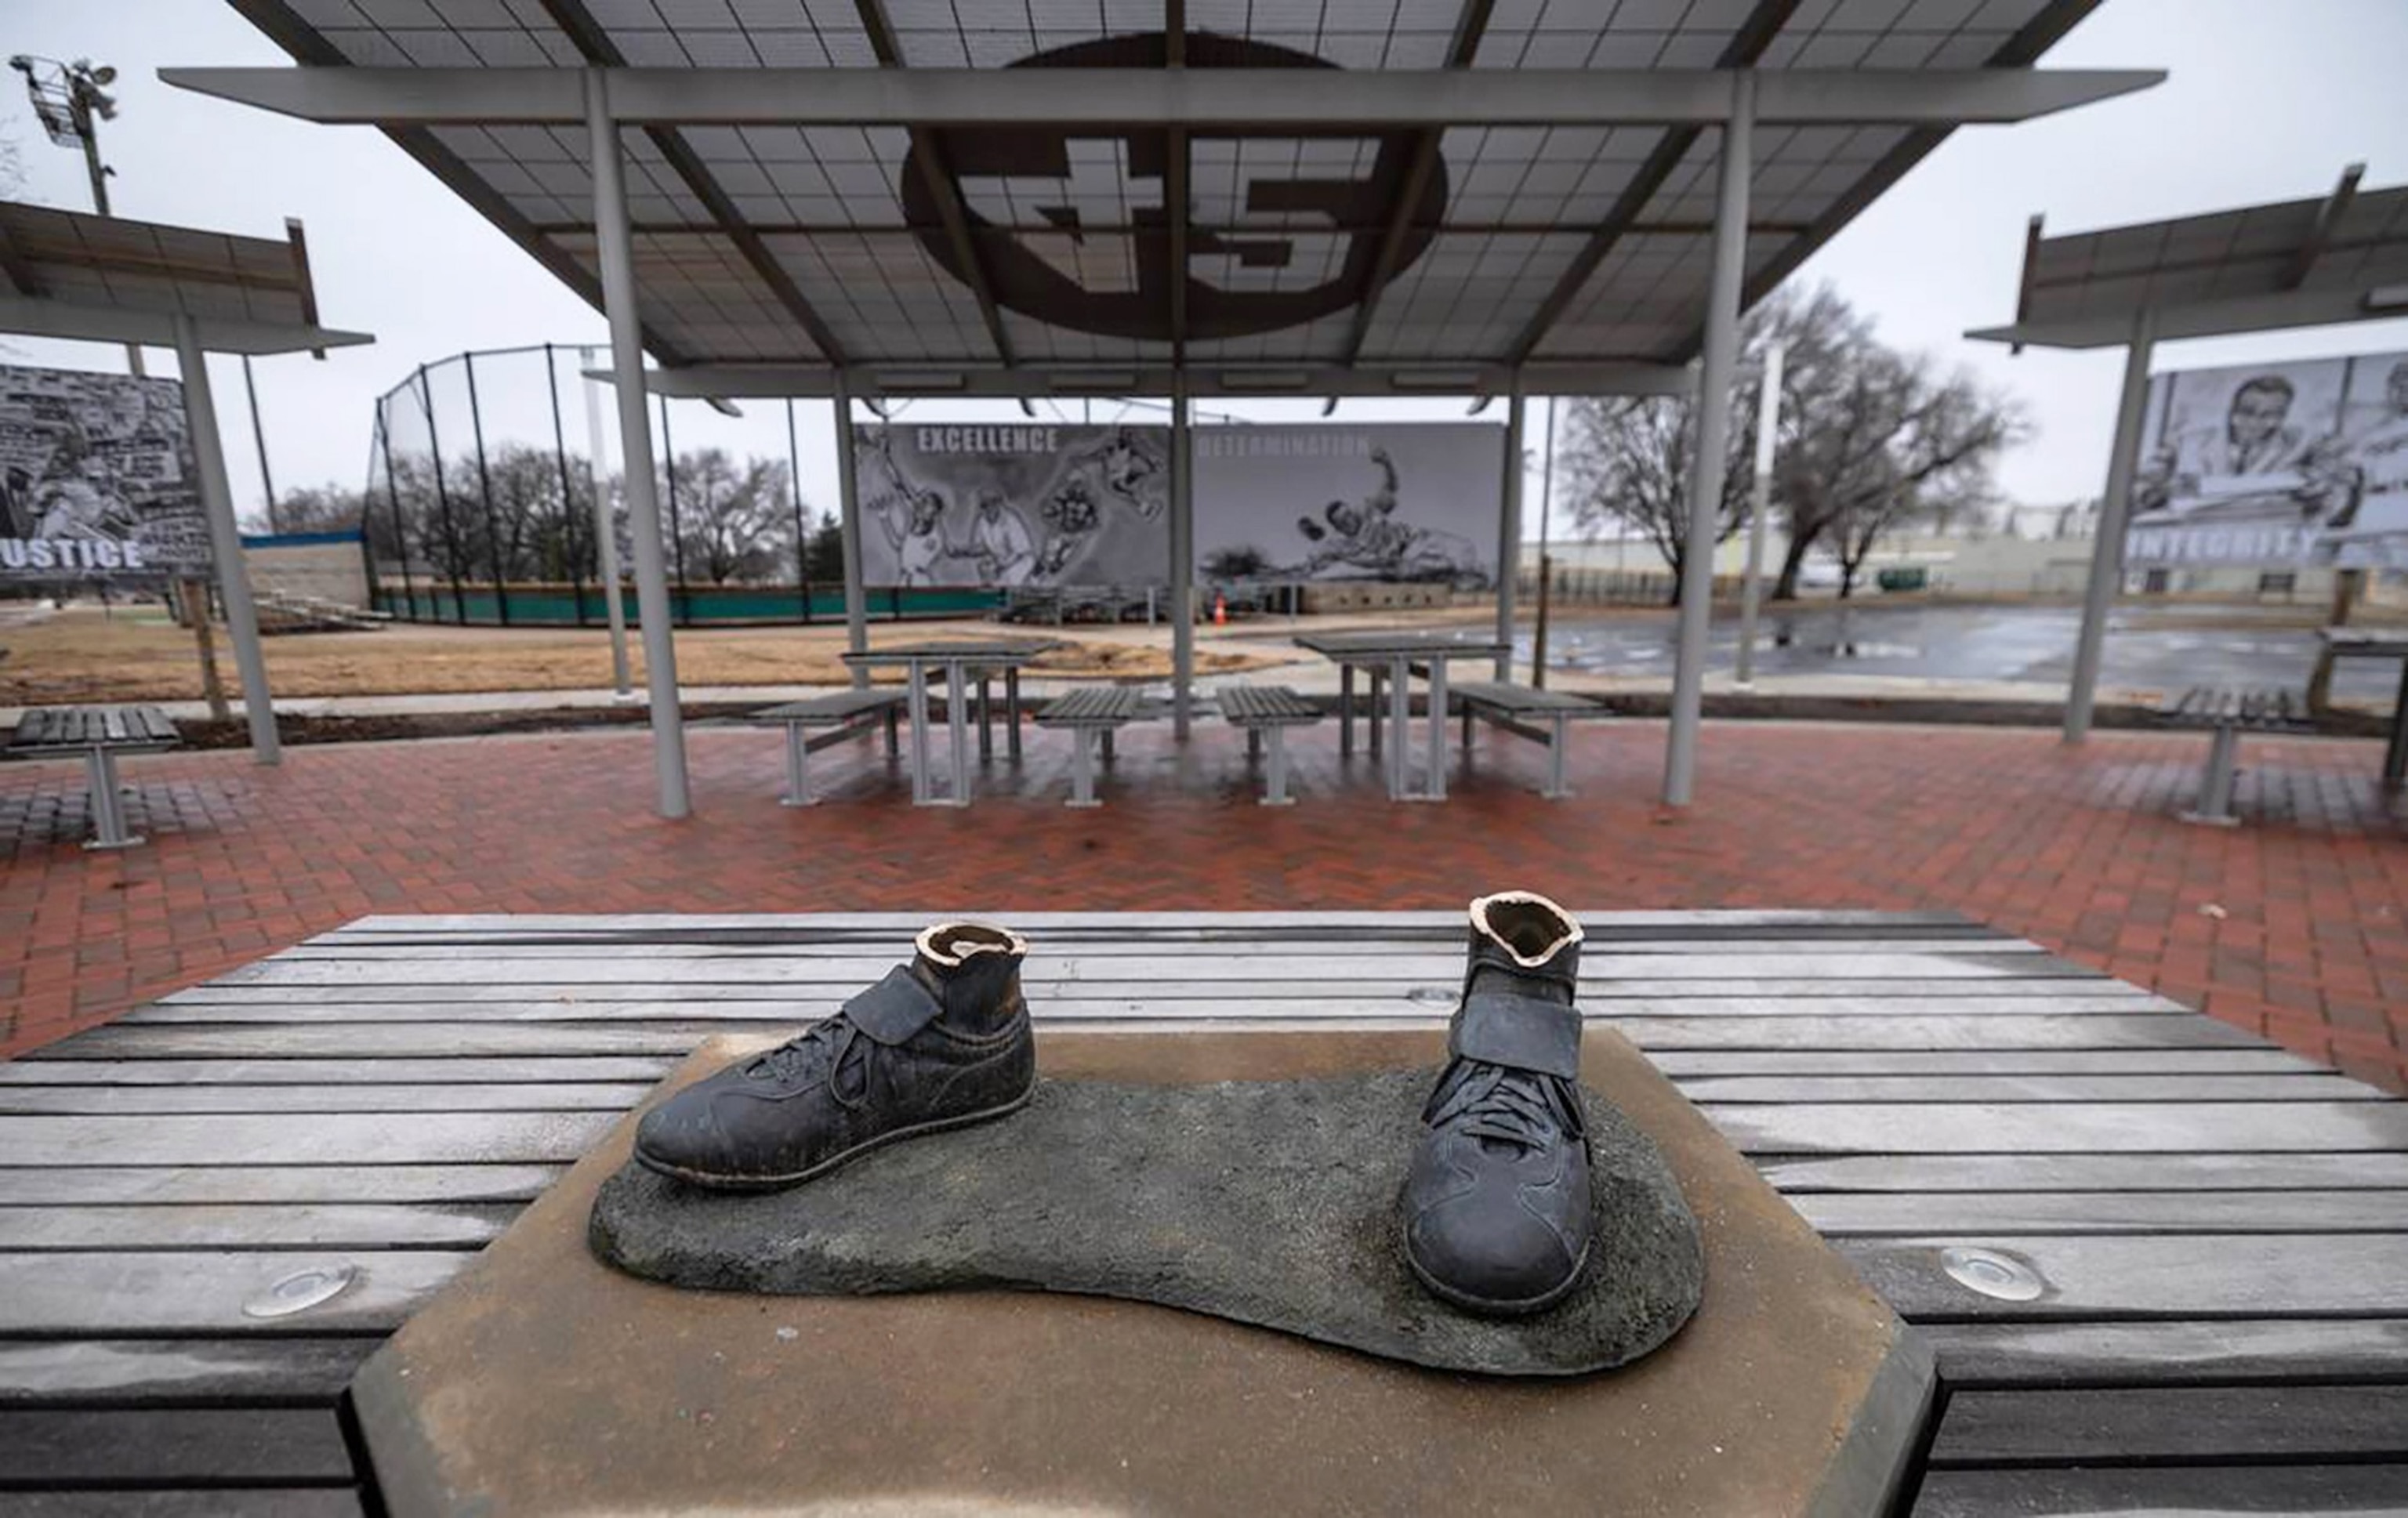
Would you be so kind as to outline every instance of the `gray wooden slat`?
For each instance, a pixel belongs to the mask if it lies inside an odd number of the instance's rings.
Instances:
[[[38,1115],[385,1111],[431,1113],[473,1111],[584,1110],[624,1111],[650,1093],[651,1084],[534,1083],[530,1084],[381,1085],[363,1084],[30,1087],[0,1084],[0,1115]]]
[[[1833,1243],[1874,1289],[1908,1318],[2042,1319],[2116,1314],[2142,1317],[2408,1316],[2408,1238],[2398,1235],[2170,1235],[2158,1238],[1979,1234],[1952,1239],[1842,1239]],[[1942,1249],[1968,1243],[2024,1259],[2047,1285],[2040,1299],[2020,1302],[1998,1299],[1960,1284],[1945,1274]]]
[[[0,1492],[0,1518],[360,1518],[364,1511],[354,1491],[337,1488],[200,1488],[22,1493]]]
[[[2157,1384],[2286,1380],[2333,1382],[2365,1380],[2408,1381],[2408,1319],[2345,1319],[2118,1323],[1974,1323],[1925,1325],[1918,1330],[1938,1356],[1942,1375],[1954,1386],[2042,1386],[2143,1382]]]
[[[1812,992],[1767,990],[1756,982],[1621,982],[1583,987],[1582,1004],[1592,1012],[1641,1013],[1656,1009],[1694,1016],[1911,1015],[1928,1011],[1958,1016],[2072,1015],[2089,1013],[2195,1015],[2176,1003],[2106,981],[2065,979],[2029,981],[1819,982]],[[215,982],[171,994],[133,1015],[147,1016],[187,1008],[254,1008],[270,1016],[308,1017],[310,1007],[433,1007],[471,1018],[486,1006],[530,1011],[565,1008],[565,1015],[608,1015],[604,1009],[753,1002],[802,1010],[836,1009],[852,995],[841,987],[632,981],[592,985],[526,985],[235,986]],[[1263,1001],[1264,987],[1120,981],[1024,986],[1037,1011],[1100,999],[1159,1001]],[[1407,998],[1446,1013],[1459,998],[1460,974],[1445,982],[1362,979],[1281,982],[1277,998],[1288,1003],[1359,998],[1375,991],[1383,998]]]
[[[330,1204],[28,1206],[0,1207],[0,1253],[134,1249],[477,1248],[497,1238],[521,1210],[515,1204],[451,1204],[411,1205],[345,1203]]]
[[[2408,1512],[2408,1465],[2305,1466],[2285,1464],[2258,1467],[2164,1468],[2139,1469],[1933,1471],[1916,1495],[1912,1518],[2112,1518],[2117,1514],[2155,1518],[2214,1514],[2228,1518],[2289,1518],[2350,1512],[2361,1518],[2400,1518]]]
[[[25,1058],[337,1057],[682,1054],[714,1033],[763,1032],[761,1025],[735,1020],[686,1019],[656,1024],[491,1024],[459,1021],[438,1023],[191,1026],[118,1023],[87,1031],[31,1053]],[[1968,1050],[2241,1049],[2268,1047],[2252,1035],[2202,1017],[2083,1015],[2012,1018],[1908,1016],[1879,1018],[1638,1018],[1603,1020],[1645,1049]],[[1240,1019],[1149,1019],[1149,1027],[1228,1026]],[[1340,1019],[1278,1023],[1287,1028],[1348,1025]],[[1442,1023],[1444,1012],[1433,1010],[1422,1024]]]
[[[2023,1464],[2086,1465],[2277,1459],[2310,1463],[2386,1458],[2408,1464],[2408,1386],[2177,1387],[1960,1392],[1950,1398],[1928,1456],[1932,1468]]]
[[[1991,1103],[2185,1102],[2391,1101],[2388,1093],[2338,1074],[2284,1074],[2263,1075],[1985,1075],[1777,1077],[1710,1077],[1681,1080],[1683,1093],[1695,1102],[1766,1104],[1987,1102]]]
[[[148,1086],[410,1084],[447,1087],[485,1084],[630,1082],[653,1083],[675,1065],[668,1057],[565,1057],[547,1059],[437,1058],[368,1061],[294,1059],[212,1060],[51,1060],[0,1062],[0,1086]]]
[[[22,1487],[84,1483],[122,1486],[165,1483],[310,1482],[339,1486],[354,1480],[350,1455],[331,1409],[97,1409],[93,1410],[0,1409],[1,1485]]]
[[[587,933],[723,928],[778,928],[818,932],[871,931],[910,936],[927,924],[925,914],[889,912],[767,913],[692,913],[602,914],[367,914],[344,924],[344,931],[481,933],[575,930]],[[1004,911],[973,908],[958,915],[1003,920],[1035,928],[1087,929],[1122,935],[1194,928],[1244,931],[1281,927],[1325,934],[1345,930],[1413,928],[1465,930],[1464,909],[1274,911]],[[1964,914],[1938,909],[1713,909],[1631,910],[1580,907],[1576,902],[1570,909],[1589,930],[1619,926],[1846,925],[1856,926],[1972,925]]]
[[[318,1253],[210,1250],[207,1251],[0,1254],[0,1335],[116,1337],[172,1334],[317,1334],[392,1331],[474,1256],[465,1252],[432,1250],[384,1252],[337,1250]],[[251,1319],[241,1310],[245,1301],[298,1269],[339,1262],[353,1265],[359,1273],[338,1296],[301,1314],[270,1320]]]
[[[1460,946],[1399,938],[1383,943],[1277,939],[1156,942],[1084,938],[1052,944],[1041,938],[1033,940],[1025,975],[1046,975],[1063,959],[1165,967],[1167,979],[1180,979],[1186,968],[1235,958],[1277,960],[1282,973],[1311,973],[1321,962],[1398,958],[1421,970],[1462,967]],[[697,962],[700,966],[758,960],[841,966],[843,975],[868,962],[892,963],[910,955],[910,939],[880,947],[847,941],[828,944],[652,942],[580,943],[572,939],[446,945],[455,955],[476,959]],[[1670,938],[1590,938],[1583,950],[1586,957],[1777,955],[1817,961],[1831,956],[1914,953],[2045,956],[2048,952],[2029,941],[1966,934],[1905,942],[1881,937],[1787,938],[1778,937],[1722,938],[1706,941]],[[335,940],[320,937],[265,957],[283,963],[416,962],[424,959],[429,943]]]
[[[565,1167],[559,1164],[366,1165],[352,1166],[289,1164],[266,1166],[186,1166],[0,1168],[0,1206],[28,1206],[297,1203],[521,1203],[534,1199],[553,1183]]]
[[[0,1341],[0,1405],[56,1402],[84,1405],[258,1401],[336,1403],[380,1339],[371,1337],[298,1338],[20,1340]]]
[[[2040,1234],[2408,1232],[2408,1191],[1961,1193],[1810,1193],[1792,1196],[1791,1205],[1825,1237],[2000,1233]]]
[[[145,1007],[119,1020],[135,1024],[279,1023],[302,1024],[383,1023],[465,1019],[497,1022],[661,1021],[701,1015],[752,1021],[798,1023],[833,1015],[847,999],[837,995],[665,996],[648,1001],[563,995],[537,999],[451,1001],[430,991],[406,999],[342,997],[296,1004],[277,1000],[179,1000]],[[1072,988],[1027,988],[1030,1009],[1040,1023],[1098,1018],[1139,1019],[1168,1015],[1237,1016],[1257,1021],[1295,1017],[1445,1017],[1458,1001],[1456,990],[1432,985],[1330,982],[1317,995],[1231,995],[1228,988],[1167,987],[1152,990],[1140,983],[1114,982]],[[1584,997],[1581,1008],[1590,1017],[1669,1017],[1760,1022],[1804,1018],[1903,1018],[2130,1017],[2195,1018],[2177,1009],[2135,1008],[2131,1003],[2067,998],[2061,1007],[2014,1013],[1967,1010],[1942,997],[1747,999],[1626,995]],[[1280,994],[1308,988],[1281,985]]]
[[[1769,1158],[1756,1161],[1758,1171],[1783,1191],[2114,1191],[2342,1189],[2397,1189],[2408,1186],[2408,1155],[2396,1153],[2324,1153],[2058,1154],[1876,1155],[1827,1158]]]
[[[2327,1073],[2325,1066],[2272,1046],[2257,1049],[2022,1051],[1664,1051],[1650,1056],[1659,1070],[1677,1079],[1755,1076],[1776,1078],[1840,1077],[2054,1075],[2060,1076],[2219,1076]]]
[[[461,1113],[427,1115],[410,1113],[28,1117],[0,1117],[0,1154],[20,1167],[137,1166],[277,1164],[547,1163],[576,1159],[617,1120],[614,1112]]]
[[[1742,1152],[1764,1153],[2009,1153],[2328,1152],[2408,1150],[2408,1104],[2348,1102],[2202,1103],[1998,1103],[1855,1105],[1707,1106],[1702,1110]]]
[[[849,993],[878,981],[896,962],[896,955],[717,957],[698,961],[643,956],[609,960],[567,954],[515,959],[466,954],[421,955],[392,960],[273,955],[220,976],[222,983],[246,985],[535,984],[563,986],[691,980],[721,984],[828,985]],[[2070,979],[2102,980],[2098,972],[2042,953],[1996,948],[1966,952],[1846,952],[1817,956],[1813,980],[1801,977],[1800,956],[1786,952],[1746,954],[1584,953],[1581,969],[1583,983],[1701,981],[1799,987],[1811,995],[1820,981],[1880,982]],[[1459,982],[1464,963],[1460,953],[1415,955],[1332,953],[1310,960],[1310,978],[1323,980],[1365,978]],[[1180,962],[1181,978],[1197,983],[1287,981],[1299,973],[1285,962],[1239,955],[1197,955]],[[1127,958],[1053,955],[1030,960],[1023,980],[1031,988],[1063,981],[1126,979]]]

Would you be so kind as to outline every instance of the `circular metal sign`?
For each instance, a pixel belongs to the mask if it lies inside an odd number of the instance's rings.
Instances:
[[[1172,339],[1172,285],[1184,295],[1185,337],[1197,341],[1291,329],[1355,306],[1370,290],[1390,225],[1401,229],[1387,279],[1412,266],[1430,246],[1449,204],[1447,165],[1413,130],[1265,128],[1193,134],[1182,267],[1175,267],[1168,198],[1176,192],[1171,133],[1162,128],[1002,123],[922,135],[910,150],[899,185],[905,213],[931,257],[967,284],[983,279],[999,307],[1068,330],[1152,341]],[[1162,66],[1168,39],[1158,33],[1111,36],[1041,51],[1009,66],[1049,71],[1067,98],[1080,93],[1082,69]],[[1248,38],[1197,32],[1185,39],[1189,68],[1336,68],[1309,52]],[[1397,200],[1413,194],[1408,214],[1398,220]],[[967,236],[949,231],[955,208]],[[957,208],[940,206],[939,193],[959,196]]]
[[[242,1309],[246,1316],[261,1319],[279,1318],[296,1314],[323,1304],[342,1293],[357,1277],[357,1268],[349,1263],[309,1267],[283,1277],[246,1301]]]
[[[2028,1262],[2003,1253],[1976,1247],[1957,1246],[1943,1249],[1940,1255],[1946,1274],[1959,1284],[1981,1295],[2000,1300],[2020,1302],[2037,1299],[2047,1289],[2044,1281]]]

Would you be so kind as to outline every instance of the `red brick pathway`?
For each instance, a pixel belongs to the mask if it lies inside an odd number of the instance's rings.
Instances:
[[[2244,743],[2240,829],[2180,825],[2206,745],[2199,737],[2106,735],[2070,752],[2046,732],[1720,723],[1707,733],[1697,809],[1669,822],[1655,808],[1662,726],[1632,722],[1584,733],[1572,756],[1577,799],[1550,805],[1526,789],[1541,757],[1533,747],[1484,737],[1480,768],[1444,807],[1388,805],[1362,757],[1341,776],[1328,726],[1297,742],[1302,804],[1283,813],[1255,808],[1236,739],[1211,726],[1180,756],[1158,727],[1128,735],[1102,812],[1069,812],[1059,738],[1032,734],[1028,768],[972,810],[918,809],[867,743],[813,759],[838,798],[810,811],[781,809],[779,739],[768,732],[696,730],[691,746],[697,817],[675,825],[652,818],[648,738],[630,733],[303,748],[267,770],[233,752],[129,760],[129,815],[152,844],[122,855],[84,852],[80,767],[35,764],[0,768],[0,1053],[40,1044],[366,912],[1445,907],[1510,882],[1584,905],[1623,908],[1743,906],[1952,908],[2397,1089],[2408,1089],[2408,837],[2377,787],[2378,744],[2286,739]]]

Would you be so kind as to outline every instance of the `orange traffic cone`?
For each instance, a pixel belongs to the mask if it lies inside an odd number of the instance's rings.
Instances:
[[[1217,626],[1226,626],[1228,619],[1225,594],[1216,590],[1212,611],[1212,623]]]

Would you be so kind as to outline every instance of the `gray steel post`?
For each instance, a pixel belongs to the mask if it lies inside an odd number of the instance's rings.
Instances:
[[[265,439],[262,417],[257,396],[251,354],[243,354],[242,365],[254,444],[261,469],[267,531],[271,536],[280,532],[268,452]],[[130,348],[130,351],[138,355],[139,348]],[[143,372],[137,367],[134,372],[138,375]]]
[[[280,751],[253,602],[236,519],[211,388],[194,319],[179,314],[174,324],[189,436],[218,574],[220,592],[242,689],[246,716],[255,760],[264,766],[279,763]]]
[[[1698,390],[1695,456],[1691,470],[1679,615],[1679,639],[1662,800],[1669,807],[1687,806],[1693,798],[1710,623],[1713,553],[1719,510],[1726,481],[1730,388],[1738,341],[1738,322],[1744,262],[1756,78],[1751,70],[1734,72],[1730,118],[1723,128],[1710,290]]]
[[[867,650],[867,621],[856,459],[854,454],[851,388],[844,372],[838,370],[832,402],[839,490],[839,521],[848,652],[858,653]],[[852,672],[855,688],[868,687],[868,669],[856,666]]]
[[[1742,690],[1752,685],[1754,651],[1759,613],[1760,589],[1772,471],[1775,459],[1778,414],[1783,381],[1784,356],[1781,343],[1773,342],[1767,346],[1759,386],[1759,411],[1751,496],[1749,537],[1742,591],[1742,623],[1734,682]]]
[[[1268,753],[1265,795],[1260,798],[1260,805],[1278,807],[1292,805],[1293,801],[1286,789],[1287,770],[1283,723],[1275,723],[1268,725]]]
[[[816,799],[810,793],[808,766],[808,738],[801,723],[789,722],[786,725],[787,792],[780,803],[786,808],[802,808],[816,805]]]
[[[1173,638],[1173,722],[1175,740],[1183,743],[1189,738],[1192,719],[1195,623],[1193,593],[1194,525],[1192,425],[1185,373],[1175,373],[1172,404],[1169,599]]]
[[[2081,743],[2091,727],[2106,626],[2122,577],[2124,539],[2148,389],[2148,371],[2155,337],[2155,311],[2145,307],[2134,315],[2108,473],[2100,509],[2091,566],[2065,712],[2064,742]]]
[[[1543,445],[1539,566],[1531,676],[1533,688],[1545,688],[1550,602],[1552,486],[1555,422],[1560,397],[1550,395],[1547,400],[1547,416]]]
[[[607,72],[589,68],[584,77],[599,257],[613,359],[614,395],[619,416],[623,485],[628,505],[638,594],[639,631],[643,640],[661,816],[675,819],[689,815],[691,806],[662,536],[646,408],[646,383],[620,139],[609,111]]]
[[[623,699],[632,697],[631,672],[615,523],[609,497],[603,458],[604,443],[598,381],[589,379],[583,381],[589,447],[588,466],[597,547],[597,574],[606,587],[606,609],[610,639],[615,695]],[[595,351],[591,347],[580,349],[580,372],[591,372],[595,365]]]
[[[1520,521],[1523,488],[1525,400],[1518,375],[1513,382],[1507,411],[1501,495],[1497,577],[1497,638],[1502,646],[1496,657],[1494,679],[1501,682],[1512,680],[1516,581],[1519,570]]]

